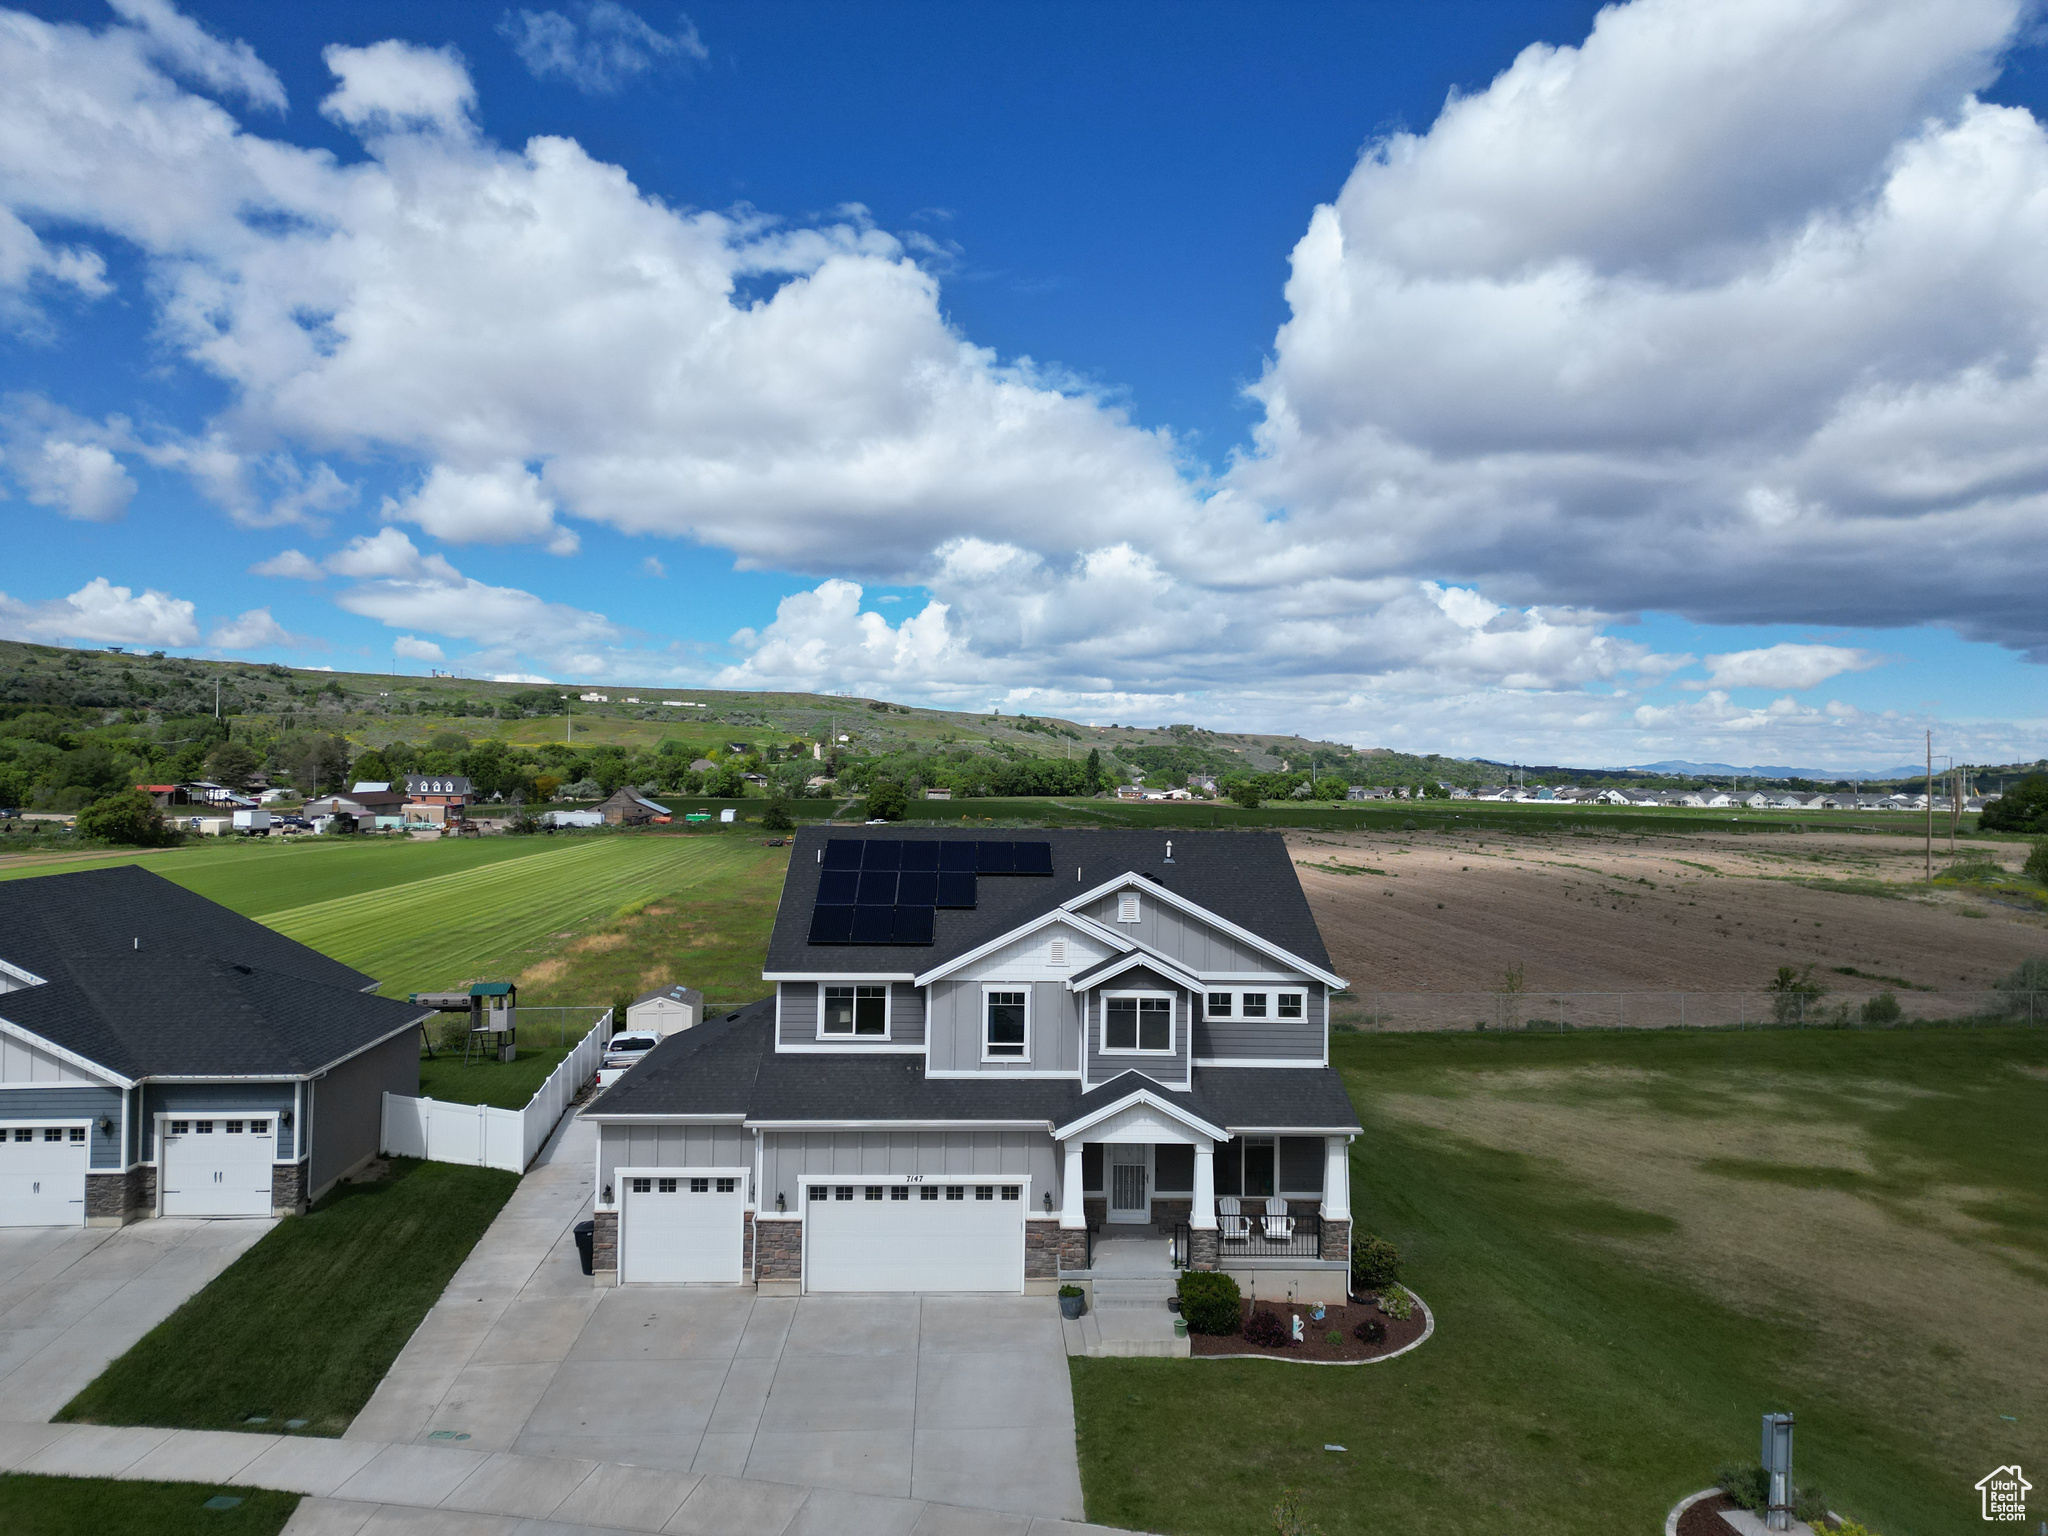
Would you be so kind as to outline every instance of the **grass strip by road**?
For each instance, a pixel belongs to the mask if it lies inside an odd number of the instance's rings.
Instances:
[[[57,1415],[59,1421],[338,1436],[345,1430],[518,1183],[509,1172],[393,1158],[389,1175],[374,1183],[343,1185],[305,1216],[283,1220],[255,1246],[112,1364]],[[286,1422],[306,1420],[296,1432]]]
[[[197,1484],[13,1474],[0,1474],[0,1530],[11,1536],[276,1536],[299,1504],[300,1495],[270,1490]],[[239,1501],[228,1509],[206,1509],[206,1501],[220,1497]]]
[[[1247,1362],[1076,1359],[1071,1364],[1088,1519],[1179,1536],[1264,1532],[1284,1488],[1303,1490],[1302,1515],[1328,1535],[1461,1536],[1483,1528],[1591,1536],[1656,1529],[1674,1500],[1706,1484],[1716,1464],[1753,1456],[1759,1413],[1784,1408],[1799,1414],[1801,1472],[1842,1511],[1891,1536],[1935,1536],[1975,1521],[1974,1479],[2038,1450],[2038,1424],[2048,1411],[2048,1153],[2032,1130],[2048,1112],[2048,1031],[1969,1029],[1940,1032],[1713,1035],[1337,1037],[1331,1048],[1366,1128],[1353,1153],[1354,1216],[1409,1255],[1407,1277],[1435,1309],[1439,1330],[1425,1349],[1386,1365],[1343,1371]]]

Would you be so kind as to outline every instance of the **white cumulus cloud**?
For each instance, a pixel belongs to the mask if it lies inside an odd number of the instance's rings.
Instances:
[[[1707,656],[1705,660],[1710,680],[1705,686],[1720,688],[1748,687],[1805,690],[1842,674],[1881,665],[1881,659],[1862,649],[1816,644],[1781,643],[1769,647]]]
[[[122,516],[137,491],[137,484],[110,449],[97,443],[72,441],[52,435],[33,447],[11,451],[6,462],[32,503],[55,508],[68,518],[93,522],[110,522]]]
[[[250,650],[273,646],[295,646],[302,643],[275,620],[268,607],[248,610],[237,617],[216,627],[207,637],[207,644],[215,650]]]
[[[97,577],[64,598],[38,603],[19,601],[0,591],[0,633],[12,638],[51,641],[78,641],[163,647],[194,645],[199,637],[194,603],[151,588],[139,596],[129,587],[112,584],[106,577]]]
[[[436,663],[446,660],[443,648],[435,642],[421,639],[410,634],[402,634],[393,641],[393,654],[404,658]]]
[[[609,94],[663,64],[701,62],[710,56],[688,16],[680,16],[677,31],[665,34],[616,0],[598,0],[579,8],[580,21],[555,10],[508,12],[499,26],[521,61],[536,78],[559,77],[588,94]]]

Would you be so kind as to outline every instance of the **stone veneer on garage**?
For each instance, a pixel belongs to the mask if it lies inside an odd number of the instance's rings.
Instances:
[[[137,1166],[122,1173],[88,1172],[85,1183],[87,1226],[118,1226],[153,1215],[156,1201],[156,1169],[152,1166]]]
[[[273,1165],[272,1184],[272,1209],[274,1215],[303,1214],[307,1208],[307,1191],[308,1165],[304,1160],[297,1163]]]
[[[1063,1234],[1055,1219],[1028,1218],[1025,1225],[1024,1273],[1027,1280],[1055,1278],[1063,1266]]]
[[[802,1276],[802,1219],[794,1217],[762,1217],[756,1223],[757,1244],[755,1274],[758,1281],[800,1281]]]
[[[593,1213],[593,1271],[599,1274],[610,1272],[615,1276],[618,1266],[618,1246],[617,1242],[618,1216],[616,1211],[598,1210]]]

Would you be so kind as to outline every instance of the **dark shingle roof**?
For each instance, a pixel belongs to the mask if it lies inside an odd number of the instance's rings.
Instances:
[[[375,979],[132,864],[0,883],[0,960],[41,977],[45,984],[0,994],[0,1018],[123,1076],[296,1076],[320,1070],[420,1018],[418,1006],[366,994]]]
[[[1216,1125],[1358,1129],[1358,1118],[1334,1069],[1196,1068],[1193,1093],[1171,1090],[1134,1071],[1083,1094],[1078,1080],[1024,1078],[992,1073],[956,1078],[926,1078],[919,1055],[869,1053],[776,1053],[773,1048],[775,1002],[771,997],[664,1039],[589,1107],[591,1115],[737,1115],[753,1121],[990,1121],[1066,1123],[1142,1088]]]
[[[825,841],[839,837],[934,841],[976,837],[960,828],[808,827],[797,832],[767,959],[767,972],[924,972],[1126,873],[1136,872],[1326,971],[1331,963],[1280,833],[1257,831],[1004,830],[993,837],[1052,844],[1053,876],[983,876],[978,881],[978,906],[972,910],[941,910],[936,914],[934,943],[930,946],[858,945],[813,946],[807,941]],[[1174,863],[1164,862],[1167,840],[1174,844]]]

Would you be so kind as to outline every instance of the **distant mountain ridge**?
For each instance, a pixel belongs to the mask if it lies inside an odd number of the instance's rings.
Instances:
[[[1870,769],[1828,769],[1766,765],[1741,767],[1720,763],[1703,763],[1680,760],[1665,760],[1614,771],[1722,777],[1734,776],[1760,778],[1819,780],[1831,781],[1841,779],[1887,781],[1925,775],[1925,765],[1911,765],[1884,770]]]

